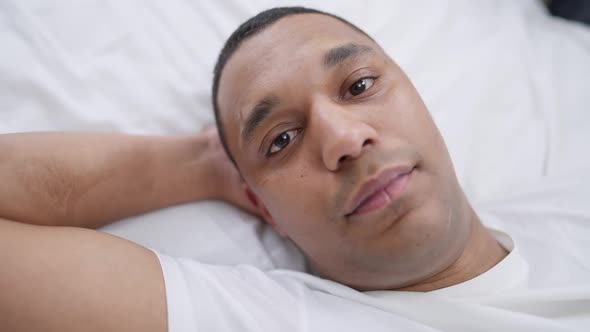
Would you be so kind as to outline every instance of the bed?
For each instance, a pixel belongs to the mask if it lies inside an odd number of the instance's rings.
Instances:
[[[567,183],[576,188],[588,184],[590,128],[590,29],[586,26],[550,16],[541,1],[488,0],[343,1],[334,2],[257,0],[253,1],[104,1],[92,0],[64,2],[4,0],[0,7],[0,133],[29,131],[80,130],[145,134],[182,134],[195,132],[214,122],[209,99],[213,65],[224,41],[238,24],[263,9],[280,5],[305,5],[335,13],[358,25],[375,38],[407,73],[424,99],[445,139],[462,186],[473,205],[484,211],[504,213],[515,207],[513,197],[548,190],[544,185],[574,174],[580,175]],[[255,218],[222,202],[198,202],[170,208],[116,222],[102,229],[172,256],[182,256],[220,265],[249,264],[264,270],[282,268],[305,271],[306,261],[293,244],[279,236]],[[590,217],[590,202],[586,191],[574,192],[563,208]]]

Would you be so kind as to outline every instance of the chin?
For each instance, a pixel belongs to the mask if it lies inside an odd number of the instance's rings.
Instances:
[[[458,214],[453,217],[453,212],[448,206],[444,209],[440,204],[438,208],[428,210],[422,209],[409,214],[396,225],[396,229],[392,229],[384,241],[395,244],[379,251],[383,253],[388,251],[392,254],[373,265],[380,266],[381,270],[370,275],[366,275],[362,282],[356,283],[354,288],[361,290],[391,290],[411,287],[427,280],[452,266],[462,255],[469,239],[470,219]],[[441,220],[441,215],[450,216]]]

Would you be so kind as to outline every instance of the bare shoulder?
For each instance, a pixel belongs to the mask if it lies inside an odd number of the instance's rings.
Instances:
[[[0,327],[7,331],[142,331],[166,332],[167,326],[166,298],[162,272],[157,256],[148,249],[126,240],[96,231],[78,228],[37,226],[18,223],[0,218],[0,288],[2,292],[0,299]]]

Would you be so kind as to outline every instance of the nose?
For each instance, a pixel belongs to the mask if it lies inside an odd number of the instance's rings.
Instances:
[[[328,103],[317,105],[312,111],[312,120],[315,125],[319,139],[318,141],[321,148],[322,159],[325,167],[331,171],[336,171],[340,169],[343,164],[360,157],[367,148],[375,144],[377,137],[377,133],[375,129],[364,121],[352,110],[347,109],[334,103]]]

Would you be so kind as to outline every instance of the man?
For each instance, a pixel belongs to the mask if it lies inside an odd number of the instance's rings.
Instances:
[[[238,43],[240,30],[230,38],[217,67],[213,95],[219,127],[229,154],[258,199],[262,217],[296,242],[320,274],[334,280],[362,289],[398,289],[404,286],[414,290],[432,290],[465,281],[489,269],[505,256],[504,251],[482,227],[459,187],[451,162],[441,137],[416,91],[400,69],[375,42],[349,24],[328,24],[339,19],[312,14],[289,17],[242,43]],[[289,43],[281,42],[285,35],[290,37]],[[481,255],[465,256],[481,250]],[[453,272],[456,267],[463,272],[458,275]],[[297,64],[286,68],[285,63]]]
[[[583,306],[588,304],[587,288],[577,288],[568,299],[554,300],[534,313],[524,309],[499,317],[497,307],[489,309],[445,298],[445,292],[456,295],[484,282],[472,295],[491,287],[490,279],[498,281],[517,258],[506,234],[487,230],[461,190],[443,140],[414,87],[393,60],[365,33],[338,17],[304,8],[280,8],[263,12],[242,25],[228,40],[216,65],[213,101],[221,142],[213,130],[191,137],[145,137],[83,133],[40,133],[5,135],[1,138],[0,241],[1,273],[0,326],[9,331],[104,331],[250,330],[255,331],[324,330],[330,328],[345,330],[426,330],[472,326],[472,321],[488,324],[490,329],[561,330],[561,325],[546,322],[558,305]],[[202,199],[225,199],[257,214],[300,247],[317,275],[360,290],[402,290],[435,293],[360,293],[336,283],[300,273],[280,271],[266,273],[249,267],[217,267],[160,255],[128,241],[82,228],[94,228],[124,217],[175,204]],[[590,264],[584,260],[574,284],[583,280]],[[222,143],[236,168],[226,159]]]

